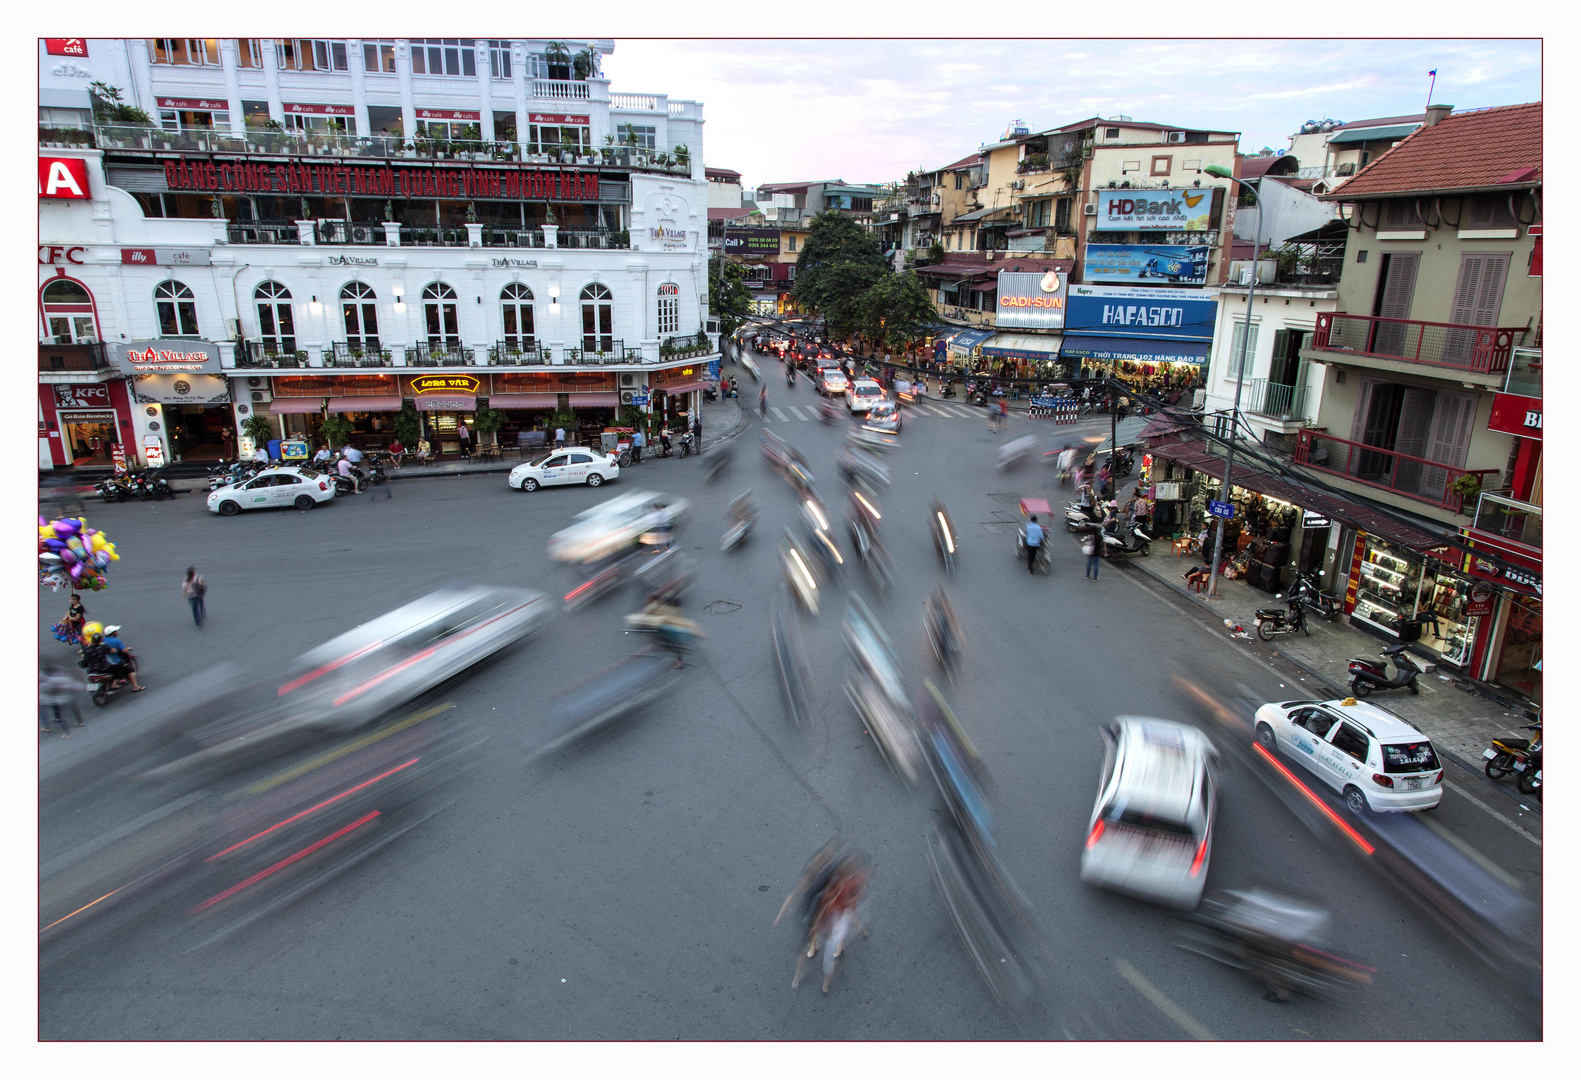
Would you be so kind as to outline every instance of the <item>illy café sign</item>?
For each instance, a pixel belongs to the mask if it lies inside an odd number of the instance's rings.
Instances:
[[[179,339],[154,339],[120,344],[111,353],[116,367],[124,374],[221,372],[219,347],[211,342]]]

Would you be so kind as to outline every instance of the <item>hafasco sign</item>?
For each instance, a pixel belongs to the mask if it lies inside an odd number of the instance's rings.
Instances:
[[[90,200],[91,196],[86,159],[77,158],[42,157],[38,158],[38,194],[40,198]]]
[[[1003,327],[1038,328],[1060,328],[1064,326],[1067,295],[1067,275],[1053,268],[1042,273],[1002,272],[997,277],[997,325]]]
[[[1075,285],[1071,287],[1065,326],[1066,331],[1117,337],[1152,337],[1212,341],[1217,302],[1196,290],[1130,286]]]
[[[1118,190],[1100,190],[1096,229],[1119,231],[1150,229],[1163,229],[1187,231],[1209,231],[1214,188],[1148,191]]]
[[[112,354],[117,367],[124,373],[156,373],[163,372],[180,373],[217,372],[221,369],[218,346],[208,342],[173,339],[156,339],[122,344]]]
[[[462,375],[446,375],[442,376],[420,376],[411,378],[411,389],[414,396],[436,394],[463,394],[476,396],[480,389],[481,383],[477,377]]]
[[[535,198],[593,202],[599,200],[599,175],[578,170],[556,171],[510,169],[435,168],[318,164],[298,161],[287,164],[248,162],[218,162],[181,159],[164,162],[165,182],[169,190],[306,194],[417,198],[436,197]],[[41,158],[41,194],[44,178]]]

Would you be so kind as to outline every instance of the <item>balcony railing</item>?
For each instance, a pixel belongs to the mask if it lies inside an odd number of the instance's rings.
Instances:
[[[1498,536],[1537,550],[1542,548],[1542,507],[1490,492],[1485,491],[1480,494],[1472,526],[1473,530]]]
[[[486,247],[544,248],[544,237],[541,228],[531,227],[526,229],[500,228],[485,228],[482,233],[482,244]]]
[[[1247,412],[1282,420],[1301,419],[1304,413],[1306,386],[1300,387],[1273,382],[1264,377],[1247,381],[1243,398]]]
[[[227,227],[227,238],[229,243],[246,244],[279,244],[296,245],[300,243],[299,230],[295,222],[273,221],[241,221],[229,223]]]
[[[399,231],[400,246],[454,246],[465,247],[469,246],[468,232],[464,226],[410,226],[402,225]]]
[[[552,362],[550,347],[537,345],[532,338],[521,339],[500,341],[490,346],[488,353],[489,364],[497,366],[518,366],[547,365]]]
[[[557,242],[560,247],[567,248],[630,249],[629,232],[624,230],[617,232],[600,228],[567,227],[563,226],[558,229]]]
[[[238,341],[235,353],[235,363],[238,368],[299,368],[308,366],[308,352],[304,349],[295,349],[293,341],[280,342],[256,340]]]
[[[681,359],[708,354],[717,350],[716,346],[711,343],[706,333],[701,331],[690,335],[676,335],[665,339],[661,342],[660,351],[661,359]]]
[[[39,372],[74,371],[96,371],[109,366],[107,347],[103,342],[85,342],[66,344],[56,344],[39,342]]]
[[[588,345],[588,339],[583,338],[584,347],[567,347],[564,351],[565,361],[571,364],[594,365],[636,363],[641,363],[641,354],[638,348],[625,346],[622,339],[601,338]]]
[[[1424,502],[1458,513],[1462,509],[1463,496],[1451,486],[1462,476],[1473,475],[1486,487],[1489,479],[1500,475],[1497,469],[1470,470],[1349,440],[1335,438],[1309,429],[1298,432],[1293,461],[1319,471],[1345,477],[1365,485]]]
[[[376,368],[393,366],[393,354],[389,348],[381,348],[375,343],[367,343],[355,346],[347,342],[334,342],[329,351],[324,354],[324,366],[342,368]]]
[[[660,97],[655,95],[610,92],[610,105],[612,109],[649,111],[656,112],[660,109]]]
[[[424,342],[406,348],[406,362],[408,366],[431,367],[472,366],[476,363],[475,350],[456,344],[432,342]]]
[[[531,85],[532,97],[543,99],[562,100],[589,100],[590,90],[587,82],[576,80],[533,79]],[[611,95],[612,103],[615,95]]]
[[[1488,327],[1353,315],[1337,313],[1318,313],[1311,348],[1354,353],[1484,374],[1501,373],[1507,370],[1512,349],[1517,338],[1526,332],[1524,327]]]

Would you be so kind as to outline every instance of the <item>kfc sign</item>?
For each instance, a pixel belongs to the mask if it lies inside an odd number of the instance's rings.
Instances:
[[[88,57],[88,51],[86,39],[45,39],[46,51],[48,55],[80,57]]]
[[[66,263],[77,265],[83,265],[84,261],[85,248],[78,246],[39,245],[38,250],[38,261],[40,265],[59,265]]]
[[[56,401],[57,408],[70,409],[103,409],[111,407],[107,384],[57,384],[52,387]]]
[[[38,192],[40,198],[90,200],[91,196],[86,160],[78,158],[39,157]]]

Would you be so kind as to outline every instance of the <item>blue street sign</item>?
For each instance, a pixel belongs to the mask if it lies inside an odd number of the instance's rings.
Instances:
[[[1232,503],[1213,500],[1209,502],[1209,513],[1214,516],[1229,519],[1233,518],[1235,513],[1235,508]]]
[[[649,404],[649,397],[645,395],[633,395],[631,403],[633,407],[642,408],[646,408]]]

